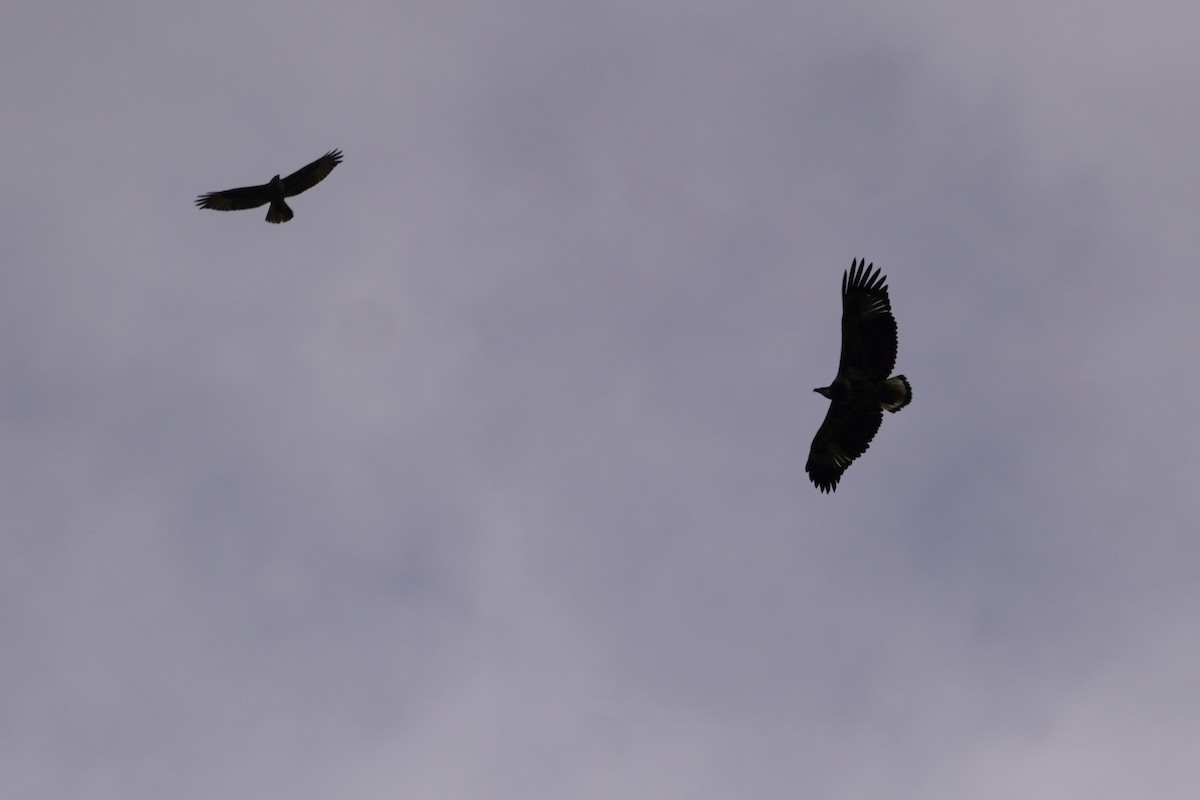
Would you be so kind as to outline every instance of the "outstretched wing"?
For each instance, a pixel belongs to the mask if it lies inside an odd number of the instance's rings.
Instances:
[[[249,209],[261,206],[269,202],[272,198],[269,184],[258,186],[244,187],[209,193],[199,196],[195,202],[197,207],[225,211]]]
[[[814,485],[823,492],[833,491],[847,467],[867,450],[881,423],[882,410],[878,402],[831,401],[827,414],[812,443],[806,469]]]
[[[283,179],[283,193],[285,197],[294,196],[311,188],[324,179],[342,160],[342,152],[335,149],[313,162],[305,166]]]
[[[838,375],[883,380],[888,378],[895,365],[897,353],[897,326],[891,310],[886,279],[879,270],[862,260],[857,260],[843,277],[842,347]]]

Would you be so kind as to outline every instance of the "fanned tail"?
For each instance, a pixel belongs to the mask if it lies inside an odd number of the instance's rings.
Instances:
[[[908,405],[913,397],[911,387],[906,377],[902,375],[897,375],[885,381],[884,386],[883,398],[880,402],[882,407],[886,410],[893,413]]]
[[[289,206],[281,199],[271,201],[266,218],[266,222],[277,224],[291,220],[294,215]]]

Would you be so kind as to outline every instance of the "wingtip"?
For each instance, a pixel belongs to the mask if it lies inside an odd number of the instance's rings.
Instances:
[[[832,481],[820,480],[814,476],[809,476],[815,488],[817,488],[821,493],[826,494],[834,492],[837,486],[837,481]]]
[[[886,279],[880,268],[876,268],[872,261],[868,263],[865,259],[853,259],[851,268],[843,274],[843,295],[852,288],[865,289],[873,291],[887,292]]]

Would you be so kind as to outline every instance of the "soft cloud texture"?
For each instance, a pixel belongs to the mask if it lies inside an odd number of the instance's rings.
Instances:
[[[1192,798],[1198,784],[1200,604],[1193,311],[1198,193],[1195,8],[1162,0],[1131,8],[1090,3],[541,3],[104,5],[14,7],[3,29],[0,279],[0,577],[0,788],[5,797],[54,798],[841,798]],[[832,497],[814,491],[802,469],[837,359],[840,274],[855,256],[872,260],[888,274],[914,405],[892,417]],[[194,195],[287,172],[337,146],[347,159],[322,185],[296,199],[288,225],[193,209]]]

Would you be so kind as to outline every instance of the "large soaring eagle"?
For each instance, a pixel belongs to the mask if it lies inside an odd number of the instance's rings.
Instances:
[[[270,203],[266,218],[269,223],[283,223],[293,218],[293,213],[284,199],[301,193],[313,187],[327,176],[342,161],[342,153],[338,150],[333,150],[283,179],[278,174],[267,184],[207,193],[198,197],[195,202],[198,207],[224,211],[251,209]]]
[[[827,414],[813,440],[806,469],[814,485],[823,492],[833,491],[847,467],[866,451],[881,424],[883,409],[893,413],[911,402],[912,390],[904,375],[889,376],[895,365],[897,350],[897,326],[891,311],[889,295],[885,277],[864,260],[857,260],[842,277],[842,342],[838,373],[831,385],[813,390],[831,400]]]

